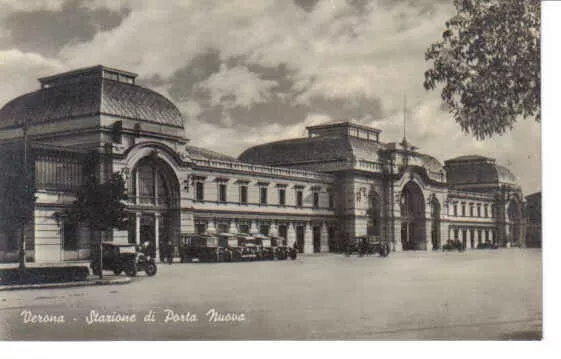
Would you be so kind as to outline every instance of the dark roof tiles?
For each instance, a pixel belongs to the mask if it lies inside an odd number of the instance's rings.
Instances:
[[[163,96],[151,90],[136,85],[99,78],[89,78],[76,82],[68,83],[41,89],[16,98],[5,105],[0,111],[0,128],[18,126],[25,118],[35,124],[51,122],[64,119],[101,114],[133,119],[177,127],[183,127],[183,122],[181,114],[175,105]]]

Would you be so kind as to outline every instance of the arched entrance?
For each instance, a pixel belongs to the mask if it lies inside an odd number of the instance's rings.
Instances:
[[[519,202],[516,198],[508,202],[507,219],[507,243],[510,243],[510,245],[521,245],[521,224],[520,226],[521,218],[521,207]]]
[[[425,204],[422,191],[416,183],[410,181],[405,186],[401,194],[400,203],[401,225],[401,241],[403,250],[422,250],[426,249],[425,216]]]
[[[436,250],[440,249],[441,245],[440,226],[440,214],[441,208],[440,204],[438,200],[434,195],[430,201],[431,211],[431,238],[432,250]]]
[[[177,248],[179,225],[179,183],[171,166],[156,156],[151,155],[138,161],[131,174],[131,180],[129,186],[129,199],[133,204],[130,215],[129,242],[143,243],[149,241],[157,253],[152,253],[161,257],[166,256],[170,241]]]

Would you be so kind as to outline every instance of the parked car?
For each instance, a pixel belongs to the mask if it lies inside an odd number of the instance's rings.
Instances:
[[[288,250],[287,241],[285,238],[279,237],[271,237],[270,242],[271,240],[271,247],[273,251],[273,255],[275,259],[284,260],[288,259]]]
[[[94,275],[99,275],[101,271],[100,254],[102,255],[103,270],[112,270],[115,275],[119,275],[124,271],[129,276],[136,276],[138,271],[143,271],[149,276],[155,275],[157,271],[157,267],[154,258],[146,248],[138,248],[136,244],[118,244],[111,242],[104,242],[102,245],[102,251],[97,251],[93,256],[90,266]]]
[[[453,251],[455,250],[460,251],[460,252],[465,250],[465,248],[463,244],[460,240],[454,239],[456,240],[449,240],[442,246],[442,250],[445,251]]]
[[[498,245],[489,241],[485,241],[485,242],[478,243],[477,248],[478,249],[498,249]]]
[[[360,256],[375,254],[378,254],[383,257],[387,257],[390,252],[390,246],[388,242],[384,240],[382,240],[377,236],[357,236],[346,242],[344,253],[348,256],[352,254],[357,254]]]
[[[273,243],[271,238],[270,237],[266,237],[261,240],[261,255],[263,260],[274,260],[275,258],[275,248],[273,247]]]
[[[215,262],[220,261],[220,253],[218,243],[218,238],[215,236],[207,234],[200,234],[188,233],[181,235],[179,254],[181,262]]]

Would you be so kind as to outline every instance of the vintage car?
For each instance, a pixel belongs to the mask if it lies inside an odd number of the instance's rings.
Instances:
[[[239,234],[238,237],[240,245],[241,255],[239,260],[246,261],[252,261],[260,259],[260,250],[259,246],[260,240],[255,237],[251,235],[243,234]]]
[[[445,251],[457,251],[461,252],[465,250],[465,248],[463,244],[460,240],[456,239],[452,240],[448,240],[442,247],[442,250]]]
[[[375,254],[378,254],[383,257],[387,257],[390,252],[390,246],[388,242],[383,240],[376,236],[358,236],[346,242],[344,253],[348,256],[352,254],[357,254],[360,256]]]
[[[288,248],[286,239],[281,237],[274,237],[274,236],[270,238],[271,247],[273,251],[273,255],[274,259],[282,260],[286,260],[293,251],[294,253],[290,256],[295,258],[296,250],[292,248]],[[263,247],[264,251],[266,247],[264,243]]]
[[[138,271],[143,271],[149,276],[155,275],[157,271],[157,267],[153,256],[150,255],[149,252],[144,252],[142,248],[138,248],[136,244],[118,244],[111,242],[104,242],[101,246],[101,262],[100,259],[100,250],[95,251],[90,264],[93,275],[99,275],[101,271],[100,268],[104,270],[112,270],[115,275],[119,275],[124,271],[127,276],[136,276]]]
[[[498,245],[489,241],[485,241],[485,242],[478,243],[477,248],[478,249],[498,249]]]
[[[188,233],[180,235],[180,243],[179,254],[181,262],[216,262],[221,260],[220,252],[218,244],[218,239],[216,236],[207,234],[199,234]]]
[[[275,243],[272,238],[264,236],[261,240],[261,258],[264,260],[273,260],[277,258],[276,255],[276,248]]]

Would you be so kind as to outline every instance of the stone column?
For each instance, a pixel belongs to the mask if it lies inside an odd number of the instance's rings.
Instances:
[[[432,250],[432,220],[430,219],[426,219],[425,222],[425,246],[424,251],[428,251]]]
[[[140,228],[141,230],[141,220],[142,214],[140,213],[136,213],[135,230],[135,241],[137,245],[140,244],[140,239],[141,233]]]
[[[233,219],[232,219],[229,226],[229,232],[232,233],[237,233],[238,231],[236,223],[237,222]]]
[[[401,221],[399,220],[395,220],[394,223],[394,234],[393,243],[394,247],[393,249],[397,252],[403,251],[403,249],[401,239]]]
[[[215,234],[217,232],[216,227],[215,221],[213,220],[209,220],[207,224],[207,232],[211,234]]]
[[[255,234],[259,233],[259,229],[257,228],[257,224],[255,220],[253,220],[251,221],[250,230],[250,234]]]
[[[159,249],[160,243],[159,245],[160,240],[159,235],[159,231],[161,216],[158,212],[155,215],[155,224],[154,228],[155,234],[155,256],[156,260],[159,260],[160,256],[160,247]]]
[[[326,222],[323,222],[321,226],[320,238],[320,252],[324,253],[329,251],[328,235],[328,231]]]
[[[296,231],[293,223],[291,223],[288,225],[287,232],[287,243],[288,247],[292,248],[293,247],[295,242],[296,242]]]
[[[275,222],[271,223],[269,230],[269,236],[274,237],[278,237],[278,228]]]
[[[309,222],[305,224],[304,235],[304,254],[309,254],[313,253],[313,233],[311,224]]]

